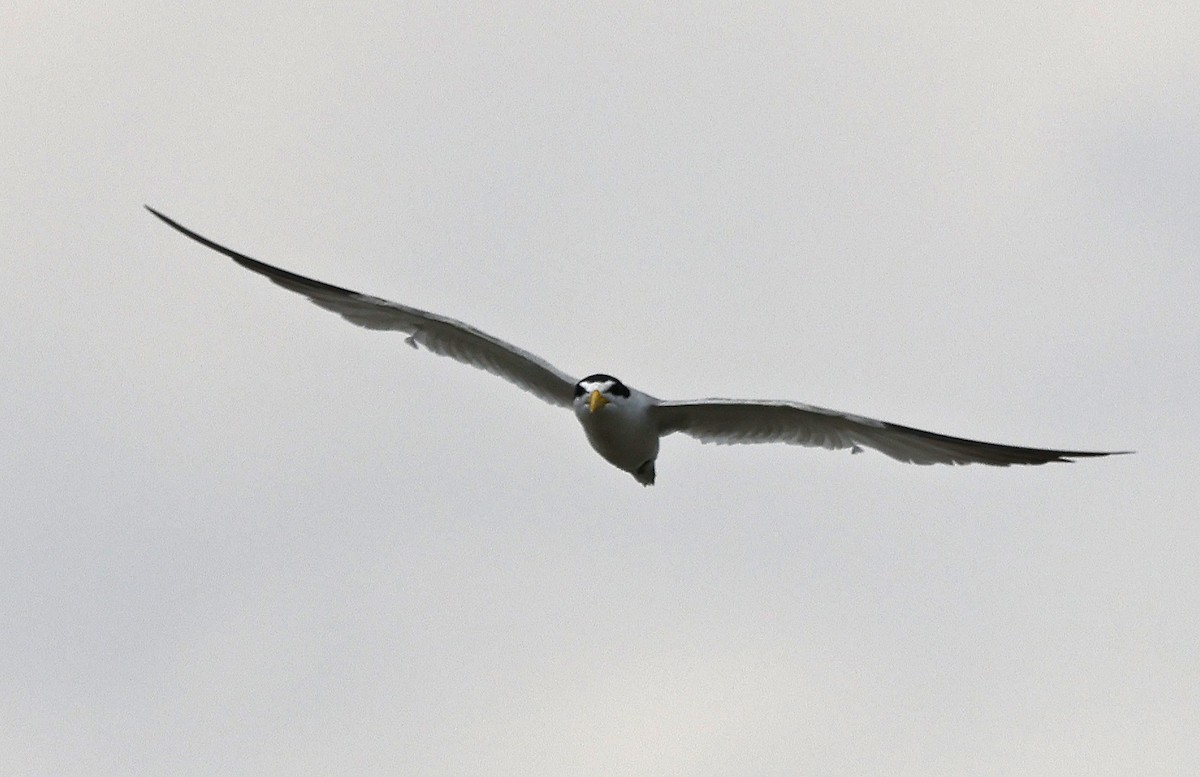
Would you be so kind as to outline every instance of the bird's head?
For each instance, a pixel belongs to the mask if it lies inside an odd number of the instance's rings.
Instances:
[[[594,374],[580,380],[575,386],[574,393],[574,403],[577,409],[586,407],[589,413],[596,413],[610,403],[618,403],[630,397],[630,390],[619,380],[611,376],[603,374]]]

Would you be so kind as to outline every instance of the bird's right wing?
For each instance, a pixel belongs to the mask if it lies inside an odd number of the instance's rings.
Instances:
[[[370,329],[399,331],[409,334],[408,343],[494,374],[552,404],[571,407],[575,380],[540,358],[460,321],[318,281],[264,263],[216,243],[192,231],[146,205],[151,213],[179,232],[209,248],[227,256],[242,266],[267,278],[281,287],[303,295],[315,304],[338,314],[352,323]]]
[[[860,446],[872,448],[901,461],[919,464],[960,464],[979,463],[997,466],[1069,461],[1074,458],[1112,455],[1113,452],[1092,452],[1029,448],[991,443],[955,437],[795,402],[709,399],[693,401],[663,401],[654,408],[661,435],[681,432],[707,443],[729,444],[750,443],[784,443],[832,449],[849,449],[857,453]]]

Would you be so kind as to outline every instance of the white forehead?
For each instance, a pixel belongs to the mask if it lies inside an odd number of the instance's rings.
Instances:
[[[599,390],[602,393],[606,393],[615,385],[615,381],[611,380],[604,380],[594,381],[584,380],[586,381],[581,381],[579,385],[583,387],[587,391]]]

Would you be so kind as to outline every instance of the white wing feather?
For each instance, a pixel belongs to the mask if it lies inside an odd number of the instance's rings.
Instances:
[[[280,286],[303,295],[315,304],[338,314],[352,323],[369,329],[401,331],[408,334],[407,342],[496,375],[552,404],[571,407],[575,380],[538,357],[459,321],[301,276],[264,263],[220,245],[186,228],[146,205],[151,213],[176,230],[204,245],[229,257],[242,266],[265,277]]]
[[[756,443],[784,443],[832,449],[855,449],[859,446],[875,449],[897,460],[918,464],[961,464],[978,463],[999,466],[1067,461],[1075,458],[1111,455],[1107,452],[1085,452],[1017,447],[954,437],[833,410],[792,402],[707,399],[694,401],[662,401],[655,409],[661,435],[682,432],[706,443],[727,444]]]

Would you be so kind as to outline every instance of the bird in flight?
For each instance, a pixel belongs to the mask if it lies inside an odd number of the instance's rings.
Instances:
[[[550,403],[573,410],[590,444],[603,458],[644,485],[653,485],[660,437],[679,432],[711,444],[782,443],[858,452],[869,447],[900,461],[924,465],[937,464],[1031,465],[1126,453],[1043,449],[1005,445],[954,437],[861,416],[790,401],[717,399],[661,400],[630,387],[611,375],[598,373],[576,380],[537,356],[454,319],[311,279],[253,259],[204,237],[146,205],[151,214],[179,232],[277,284],[364,328],[405,332],[408,345],[448,357],[496,375]]]

